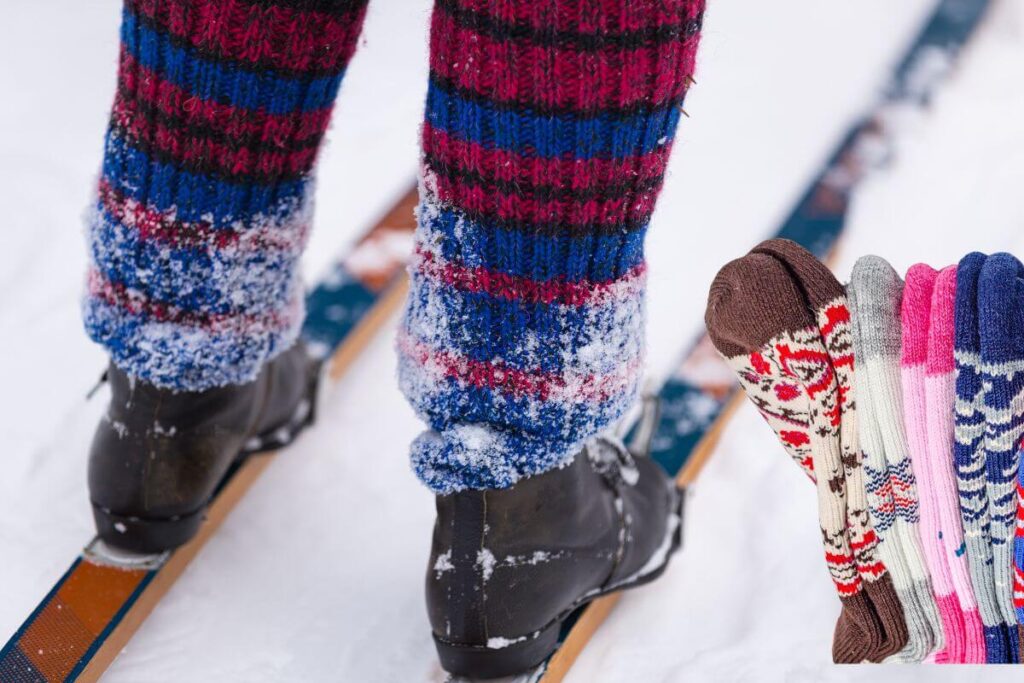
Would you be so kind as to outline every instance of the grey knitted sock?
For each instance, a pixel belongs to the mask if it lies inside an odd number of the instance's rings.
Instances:
[[[875,529],[881,540],[880,549],[904,608],[909,634],[908,646],[892,657],[892,661],[921,661],[932,651],[944,647],[942,628],[920,542],[917,492],[902,415],[902,390],[900,374],[900,303],[902,295],[902,281],[889,264],[879,257],[865,256],[855,264],[847,294],[853,321],[857,399],[864,418],[859,423],[870,509]]]

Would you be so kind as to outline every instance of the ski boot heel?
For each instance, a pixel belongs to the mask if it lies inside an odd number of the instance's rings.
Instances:
[[[111,402],[94,435],[89,464],[89,488],[98,535],[106,543],[117,549],[147,553],[169,550],[190,541],[199,530],[209,505],[244,460],[253,454],[282,448],[292,442],[315,418],[321,364],[310,356],[300,342],[265,365],[255,381],[240,385],[228,385],[200,391],[174,391],[134,380],[112,364],[107,372],[111,390]]]
[[[164,519],[145,519],[133,516],[118,515],[93,503],[93,514],[98,536],[119,549],[145,554],[158,553],[184,544],[196,535],[203,521],[206,507],[190,514]]]
[[[475,646],[450,643],[435,635],[434,640],[441,664],[446,671],[453,675],[487,679],[511,676],[524,673],[539,665],[554,653],[558,646],[559,635],[562,627],[562,620],[558,620],[538,632],[515,639],[491,638],[486,646]]]

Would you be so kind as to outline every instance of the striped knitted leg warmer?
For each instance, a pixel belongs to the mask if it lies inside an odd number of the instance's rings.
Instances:
[[[807,306],[814,312],[819,332],[835,374],[840,414],[840,445],[847,483],[847,522],[859,573],[865,582],[864,586],[883,627],[883,641],[872,658],[884,659],[902,650],[907,645],[908,633],[902,606],[892,584],[892,580],[878,554],[878,538],[871,523],[857,422],[854,358],[849,311],[843,288],[828,268],[804,248],[788,240],[775,239],[764,242],[752,251],[776,258],[790,273]]]
[[[949,266],[935,276],[930,309],[925,380],[929,458],[937,488],[943,545],[947,554],[954,586],[963,617],[965,632],[965,663],[985,663],[986,659],[984,632],[969,572],[953,464],[953,420],[955,405],[954,319],[957,266]]]
[[[848,487],[840,441],[840,390],[815,320],[786,268],[777,260],[764,254],[749,254],[722,267],[711,287],[705,319],[713,344],[735,370],[746,393],[770,425],[791,457],[816,484],[820,523],[826,562],[843,607],[833,637],[833,658],[836,663],[857,663],[868,659],[879,661],[884,639],[883,628],[866,592],[854,553],[847,519]]]
[[[898,661],[918,662],[943,645],[942,628],[920,542],[918,494],[903,422],[902,389],[900,384],[899,359],[901,341],[899,311],[903,285],[895,270],[882,258],[866,255],[855,264],[847,291],[854,331],[855,365],[859,426],[872,522],[880,538],[879,552],[890,573],[904,609],[909,635],[908,645],[896,656]]]
[[[908,272],[901,304],[901,377],[903,385],[904,413],[912,463],[917,478],[921,516],[921,539],[931,576],[945,635],[945,649],[937,653],[936,660],[941,663],[960,663],[964,661],[965,649],[965,630],[963,617],[955,591],[949,561],[943,540],[942,517],[939,510],[940,500],[935,472],[937,468],[932,466],[927,427],[927,413],[925,379],[927,356],[927,342],[932,294],[936,272],[926,267],[915,267]]]
[[[83,311],[87,333],[108,350],[115,364],[131,375],[167,389],[196,390],[251,381],[265,361],[292,345],[303,318],[303,294],[297,267],[310,222],[310,174],[346,64],[353,53],[364,15],[365,0],[306,2],[260,0],[124,0],[117,92],[107,134],[98,198],[88,229],[90,265]]]
[[[644,235],[660,188],[694,64],[704,0],[436,0],[431,21],[430,74],[422,139],[421,194],[410,293],[397,343],[401,389],[430,428],[412,446],[412,466],[425,484],[441,495],[465,489],[501,488],[569,462],[584,442],[619,419],[634,399],[643,358]]]
[[[957,268],[954,321],[955,327],[956,399],[954,418],[954,458],[968,565],[985,632],[987,662],[992,663],[1006,663],[1014,661],[1016,635],[1013,621],[1006,621],[996,598],[985,463],[985,436],[984,385],[981,373],[981,349],[977,303],[978,279],[986,257],[978,252],[962,258]]]
[[[1015,624],[1016,616],[1013,601],[1012,579],[1014,526],[1016,509],[1016,484],[1021,438],[1024,433],[1024,311],[1024,266],[1010,254],[995,254],[984,261],[978,280],[978,317],[981,346],[981,368],[982,382],[988,389],[983,397],[986,418],[985,441],[985,467],[990,518],[995,590],[999,607],[1007,624]],[[1012,652],[1013,661],[1019,661],[1019,651]]]

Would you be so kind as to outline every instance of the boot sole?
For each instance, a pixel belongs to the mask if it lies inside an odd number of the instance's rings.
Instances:
[[[545,626],[534,633],[516,638],[492,638],[488,646],[474,646],[451,643],[436,635],[433,636],[441,664],[446,671],[455,676],[485,679],[513,676],[533,669],[551,657],[559,647],[561,634],[567,622],[591,602],[603,596],[642,586],[655,581],[665,572],[671,558],[681,546],[684,491],[675,487],[676,498],[665,540],[652,556],[649,562],[662,553],[662,560],[650,568],[645,566],[634,575],[609,586],[586,594]]]
[[[318,397],[322,386],[323,366],[319,363],[311,374],[308,392],[287,424],[250,439],[238,454],[217,486],[212,497],[194,512],[169,518],[149,518],[119,515],[105,508],[93,504],[92,509],[98,536],[103,541],[119,549],[137,553],[148,554],[159,553],[176,548],[190,541],[198,532],[205,518],[206,510],[224,486],[249,456],[279,449],[291,443],[301,432],[314,423],[316,417]]]

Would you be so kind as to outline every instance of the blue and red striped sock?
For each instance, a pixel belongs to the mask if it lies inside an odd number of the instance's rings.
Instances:
[[[686,91],[691,81],[704,0],[436,0],[431,27],[431,69],[422,139],[421,201],[410,296],[398,340],[401,388],[431,428],[413,443],[413,465],[420,478],[437,493],[448,493],[467,488],[499,488],[566,463],[586,440],[618,420],[634,398],[643,359],[644,235],[661,185]]]
[[[124,0],[117,93],[108,130],[98,198],[88,232],[90,267],[83,314],[89,336],[107,348],[115,364],[130,374],[165,388],[196,390],[252,380],[263,362],[292,345],[303,319],[303,294],[297,266],[310,223],[311,172],[346,65],[354,51],[367,0]]]

